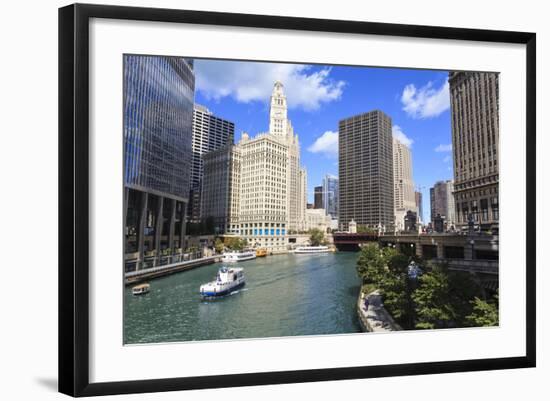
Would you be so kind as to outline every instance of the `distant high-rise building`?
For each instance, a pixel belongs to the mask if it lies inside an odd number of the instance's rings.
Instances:
[[[360,226],[366,226],[374,228],[388,229],[394,225],[393,145],[392,136],[392,123],[391,118],[381,111],[376,110],[344,119],[339,122],[339,225],[341,230],[347,231],[349,222],[353,220]]]
[[[455,203],[455,199],[453,194],[454,192],[454,180],[446,180],[447,192],[447,207],[446,224],[448,229],[452,228],[456,228],[457,224],[456,218]]]
[[[241,160],[240,149],[232,145],[227,145],[220,149],[206,153],[203,157],[204,161],[204,178],[202,184],[202,203],[201,208],[203,215],[213,219],[214,228],[217,233],[238,233],[240,189],[240,176]]]
[[[417,224],[418,220],[417,213],[413,211],[409,210],[405,213],[404,220],[404,231],[412,232],[416,232],[417,230]]]
[[[189,199],[188,221],[196,223],[200,222],[201,218],[210,217],[206,214],[201,212],[202,184],[203,174],[203,155],[207,153],[221,148],[233,143],[234,137],[234,123],[216,116],[204,106],[195,103],[193,117],[193,139],[192,146],[193,154],[191,170],[191,185]]]
[[[425,222],[424,221],[423,213],[422,198],[422,192],[418,191],[415,191],[415,201],[418,212],[418,221],[421,223]]]
[[[410,148],[395,138],[393,138],[393,171],[394,193],[394,202],[395,228],[398,230],[404,230],[404,219],[407,211],[417,212],[417,207],[415,199],[415,195],[412,166],[412,158]]]
[[[450,72],[449,79],[452,125],[452,137],[454,169],[454,197],[458,225],[463,226],[467,225],[470,216],[483,229],[498,229],[499,211],[499,193],[498,189],[499,173],[499,73],[467,72]]]
[[[453,184],[453,180],[448,180],[446,181],[439,181],[434,184],[434,187],[430,188],[431,223],[434,223],[437,216],[439,216],[444,219],[447,230],[456,225],[456,221],[454,209]]]
[[[169,249],[173,253],[182,252],[185,240],[185,217],[188,203],[192,150],[192,128],[195,79],[192,60],[176,57],[143,56],[125,55],[123,59],[124,76],[123,119],[124,143],[124,209],[125,231],[125,253],[137,263],[129,269],[144,267],[144,250],[155,251],[158,256],[161,250]],[[160,261],[157,256],[146,262],[156,266]]]
[[[318,186],[314,187],[314,208],[317,209],[323,209],[324,207],[323,190],[323,186]]]
[[[324,209],[306,209],[306,213],[305,232],[313,229],[317,229],[323,232],[327,232],[327,229],[331,228],[331,219],[330,215],[328,215]]]
[[[330,215],[332,219],[338,219],[338,177],[327,175],[323,178],[322,187],[322,195],[323,207],[328,215]]]

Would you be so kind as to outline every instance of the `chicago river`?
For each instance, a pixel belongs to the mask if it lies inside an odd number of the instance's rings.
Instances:
[[[132,296],[131,287],[125,288],[124,319],[124,344],[230,339],[350,333],[361,332],[355,310],[360,284],[356,271],[357,253],[338,253],[299,255],[290,254],[271,256],[234,264],[243,268],[246,276],[246,286],[222,298],[213,300],[202,300],[199,294],[200,285],[213,279],[222,262],[156,279],[150,281],[151,293],[141,296]]]

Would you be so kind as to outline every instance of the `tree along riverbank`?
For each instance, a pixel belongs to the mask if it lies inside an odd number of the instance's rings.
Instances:
[[[363,283],[362,291],[369,294],[377,290],[387,311],[399,326],[406,330],[491,326],[498,326],[498,292],[488,297],[470,273],[450,271],[446,265],[424,261],[415,255],[405,255],[392,248],[380,248],[376,243],[361,248],[357,263],[357,272]],[[411,271],[411,262],[419,266],[421,270]]]

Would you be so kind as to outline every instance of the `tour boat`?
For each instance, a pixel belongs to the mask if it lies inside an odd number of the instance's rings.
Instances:
[[[150,290],[150,286],[148,283],[144,283],[133,287],[132,290],[132,294],[135,295],[140,295],[147,294]]]
[[[256,257],[256,252],[254,251],[244,251],[242,252],[232,252],[224,253],[222,257],[222,262],[240,262],[248,260],[255,259]]]
[[[263,257],[267,256],[267,250],[263,248],[258,248],[260,249],[256,249],[256,256],[259,257]]]
[[[245,276],[242,268],[229,268],[225,266],[219,269],[215,281],[206,283],[200,286],[200,294],[204,297],[213,297],[226,295],[235,290],[244,286],[245,284]]]
[[[326,246],[300,246],[295,249],[294,253],[301,254],[322,253],[326,252],[330,252],[330,248]]]

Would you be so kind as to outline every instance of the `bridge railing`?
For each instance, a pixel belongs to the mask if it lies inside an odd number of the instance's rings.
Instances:
[[[219,258],[219,255],[215,255],[209,257],[199,258],[178,262],[172,264],[153,267],[125,273],[125,277],[128,278],[145,275],[162,271],[169,270],[180,267],[196,263],[199,263]]]
[[[465,259],[438,259],[433,260],[438,262],[447,263],[449,267],[449,269],[454,270],[468,271],[478,273],[495,274],[499,274],[499,262],[496,260]]]

